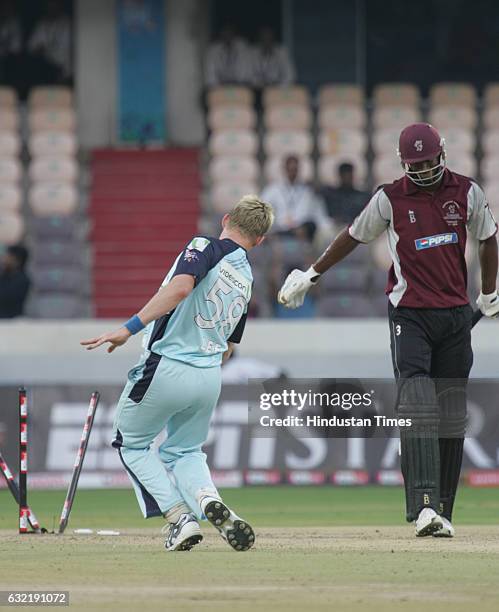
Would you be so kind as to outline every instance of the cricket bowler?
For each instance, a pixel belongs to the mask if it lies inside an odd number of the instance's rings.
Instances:
[[[385,231],[392,261],[387,288],[392,362],[398,389],[397,409],[399,417],[411,419],[413,426],[407,431],[401,428],[401,465],[405,486],[407,521],[415,521],[416,536],[453,537],[452,512],[461,469],[466,421],[466,387],[473,359],[471,340],[472,309],[467,296],[467,271],[465,257],[467,233],[478,240],[481,271],[481,291],[477,300],[478,309],[487,317],[499,316],[499,300],[496,285],[498,267],[497,226],[482,190],[474,180],[451,171],[446,166],[445,143],[435,128],[425,122],[408,125],[400,134],[398,153],[405,176],[379,188],[351,225],[340,233],[320,258],[306,271],[294,270],[289,274],[278,295],[279,302],[290,308],[301,307],[306,293],[323,273],[343,259],[361,243],[370,243]]]
[[[163,516],[167,519],[165,548],[169,551],[187,551],[203,540],[199,520],[205,518],[217,528],[223,538],[236,551],[246,551],[254,545],[255,535],[252,527],[224,504],[211,478],[205,455],[201,448],[207,438],[210,420],[219,397],[221,388],[221,363],[231,355],[233,344],[241,341],[252,291],[253,278],[246,252],[260,244],[271,227],[274,218],[272,206],[249,194],[243,197],[222,220],[223,230],[219,238],[195,237],[179,255],[158,291],[144,307],[118,330],[80,342],[90,350],[107,343],[109,353],[126,342],[130,336],[144,330],[143,353],[139,362],[128,374],[128,380],[119,400],[114,425],[114,444],[133,484],[139,505],[144,517]],[[156,453],[151,447],[154,440],[166,427],[167,437]]]

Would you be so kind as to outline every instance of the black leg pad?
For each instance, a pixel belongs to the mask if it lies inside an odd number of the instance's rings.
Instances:
[[[401,443],[401,463],[406,493],[406,517],[409,522],[416,519],[422,509],[426,507],[439,511],[440,497],[440,461],[438,432],[439,424],[439,410],[434,383],[429,377],[414,377],[400,382],[397,412],[400,418],[410,419],[412,426],[400,428]]]
[[[452,513],[461,470],[467,417],[466,402],[466,386],[461,384],[456,386],[449,386],[438,394],[440,409],[439,447],[440,451],[440,513],[451,522]]]

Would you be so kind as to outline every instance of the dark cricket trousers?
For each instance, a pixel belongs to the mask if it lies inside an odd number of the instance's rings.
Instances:
[[[464,399],[467,380],[474,360],[471,344],[471,333],[472,309],[470,304],[446,309],[420,309],[404,307],[395,307],[389,302],[388,312],[389,316],[392,360],[395,378],[399,381],[414,377],[429,377],[434,379],[437,396],[444,397],[447,387],[461,387]],[[448,437],[439,437],[440,459],[440,505],[438,510],[451,521],[453,505],[461,468],[464,438],[464,431],[462,436]],[[409,510],[407,520],[415,518]],[[445,408],[439,400],[441,414]],[[409,494],[406,480],[406,496]]]
[[[471,333],[472,309],[470,304],[446,309],[422,309],[402,307],[396,308],[389,302],[389,313],[392,361],[396,379],[403,379],[418,376],[429,376],[434,379],[468,379],[473,361],[473,354],[471,344]]]

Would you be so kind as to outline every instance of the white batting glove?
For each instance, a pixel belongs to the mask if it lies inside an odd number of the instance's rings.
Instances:
[[[306,271],[295,269],[289,274],[278,294],[278,302],[290,309],[295,309],[302,305],[307,292],[318,280],[320,275],[312,266]]]
[[[486,294],[480,293],[480,294],[476,302],[480,310],[484,316],[493,318],[499,316],[499,296],[497,290],[490,294]]]

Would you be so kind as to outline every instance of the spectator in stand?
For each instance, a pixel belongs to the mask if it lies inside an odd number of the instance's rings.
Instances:
[[[25,267],[28,259],[28,252],[26,248],[20,245],[8,247],[1,262],[0,269],[0,318],[14,318],[23,314],[25,301],[29,291],[30,281],[25,271]]]
[[[251,51],[247,43],[241,37],[237,36],[236,27],[232,24],[226,24],[220,33],[219,39],[211,44],[208,50],[205,68],[205,87],[210,88],[222,85],[238,84],[243,85],[252,85],[253,78],[252,73],[252,58]]]
[[[46,0],[45,14],[34,30],[28,42],[28,49],[34,63],[32,70],[38,73],[35,80],[39,83],[53,84],[58,83],[69,83],[72,77],[71,28],[70,19],[64,11],[64,6],[61,0]]]
[[[278,44],[275,38],[274,32],[269,26],[262,26],[259,31],[258,41],[253,50],[253,79],[255,87],[262,88],[272,85],[290,85],[294,80],[295,76],[294,67],[289,56],[288,50],[282,45]]]
[[[326,208],[329,215],[336,223],[342,225],[351,223],[362,210],[370,198],[370,195],[366,192],[358,190],[354,187],[354,166],[350,163],[341,163],[338,169],[339,184],[338,187],[326,186],[321,189],[320,192],[325,202]]]
[[[0,82],[5,83],[12,84],[15,79],[16,66],[22,49],[22,32],[20,22],[15,13],[14,4],[12,0],[1,0],[0,5]]]
[[[273,228],[275,233],[282,236],[290,236],[312,242],[317,230],[331,231],[331,223],[327,216],[322,200],[311,187],[299,180],[299,158],[294,155],[290,155],[284,159],[284,179],[270,184],[264,188],[261,196],[263,200],[271,204],[274,209],[275,219]]]

